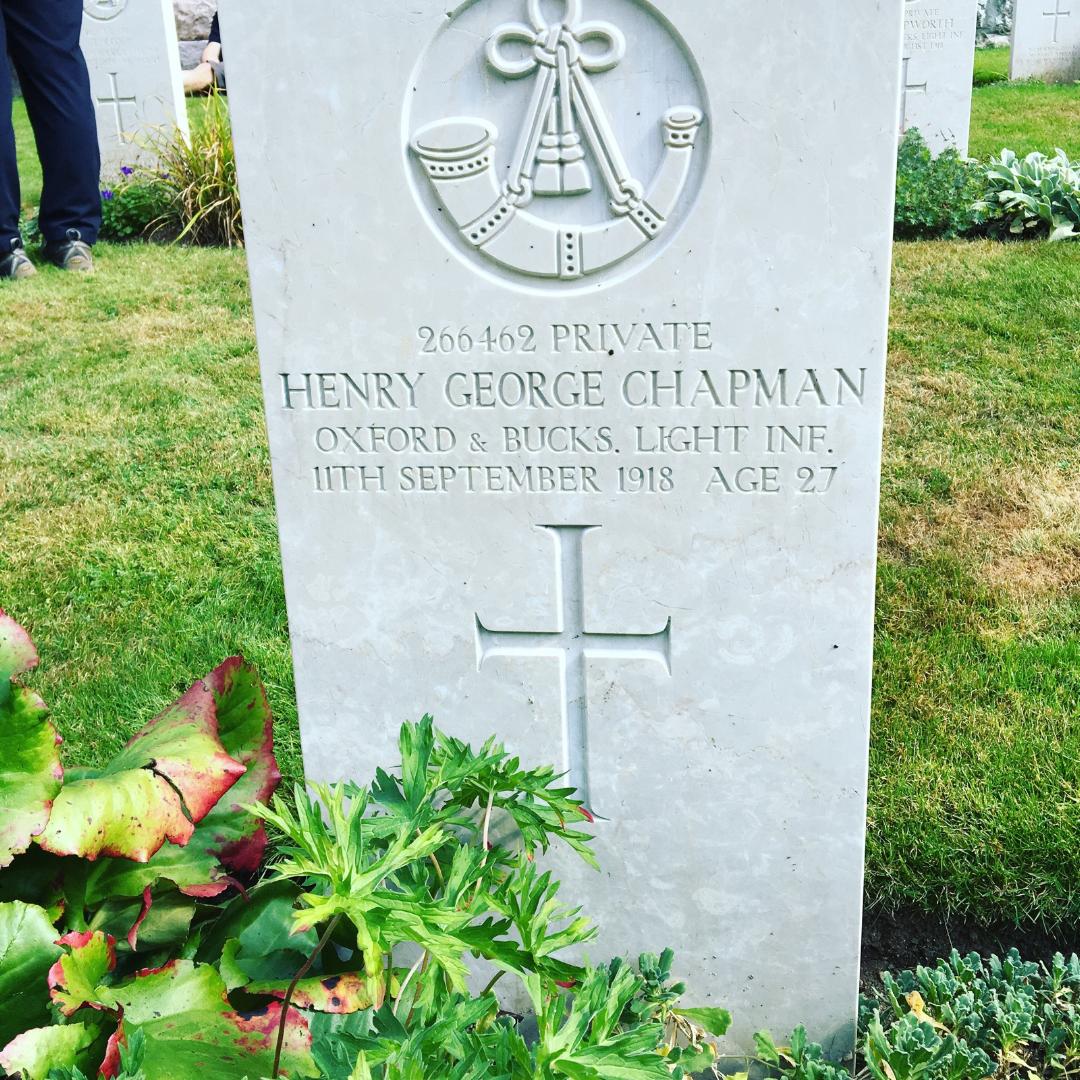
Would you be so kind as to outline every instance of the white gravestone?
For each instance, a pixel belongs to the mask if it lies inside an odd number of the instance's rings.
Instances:
[[[1036,79],[1048,82],[1069,82],[1080,80],[1080,0],[1016,0],[1013,25],[1010,76],[1013,80]]]
[[[901,82],[900,133],[916,127],[935,154],[950,147],[967,156],[970,127],[978,8],[976,0],[906,0]]]
[[[81,44],[88,66],[96,114],[104,184],[117,177],[122,167],[152,161],[146,145],[152,132],[179,128],[187,137],[188,127],[179,61],[175,22],[171,0],[83,0],[84,14]]]
[[[233,0],[222,11],[225,38],[246,43],[230,53],[230,84],[308,776],[370,780],[378,763],[394,760],[398,724],[430,710],[445,729],[478,742],[495,731],[528,760],[561,764],[595,812],[602,875],[558,857],[567,897],[585,904],[604,930],[593,958],[675,947],[692,1002],[725,1004],[736,1012],[729,1047],[748,1049],[763,1023],[785,1032],[801,1021],[836,1051],[851,1047],[858,979],[876,540],[902,1],[672,0],[480,0],[469,4]],[[290,71],[267,64],[285,38],[294,44]]]

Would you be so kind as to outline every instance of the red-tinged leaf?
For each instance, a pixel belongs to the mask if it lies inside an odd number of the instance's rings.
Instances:
[[[120,1075],[123,1066],[119,1048],[127,1043],[123,1036],[122,1024],[110,1036],[107,1043],[105,1056],[99,1070],[100,1076],[106,1080],[111,1080]]]
[[[175,791],[164,779],[148,769],[142,767],[118,773],[105,773],[95,777],[67,783],[56,798],[48,825],[37,841],[45,850],[58,855],[78,855],[93,862],[105,854],[145,863],[167,840],[180,845],[189,842],[194,830]]]
[[[119,758],[130,761],[152,762],[156,772],[166,777],[179,793],[193,822],[200,822],[245,772],[244,765],[229,755],[220,738],[217,696],[213,688],[222,670],[232,667],[235,661],[229,660],[190,688],[180,699],[153,720],[129,741]]]
[[[148,885],[143,894],[142,906],[139,914],[126,936],[129,946],[133,952],[137,951],[139,930],[149,914],[153,903],[152,889]]]
[[[215,968],[176,960],[163,968],[140,973],[132,983],[113,990],[114,1001],[123,1008],[125,1036],[140,1028],[146,1037],[145,1072],[149,1077],[212,1077],[216,1080],[239,1080],[253,1076],[270,1076],[282,1006],[277,1002],[258,1012],[241,1015],[233,1011],[226,998],[225,986]],[[283,1075],[296,1078],[319,1076],[311,1054],[311,1035],[303,1014],[290,1008],[287,1019]]]
[[[96,1024],[70,1023],[70,1024],[32,1029],[16,1037],[0,1051],[0,1067],[13,1076],[23,1077],[27,1080],[46,1080],[53,1069],[73,1067],[80,1064],[86,1064],[84,1055],[99,1036],[100,1030]]]
[[[236,884],[230,873],[251,874],[261,865],[267,838],[262,823],[244,807],[257,802],[267,803],[281,779],[273,751],[272,717],[263,687],[254,668],[238,657],[226,662],[203,680],[213,693],[217,708],[219,735],[228,753],[248,770],[196,827],[186,845],[166,844],[144,864],[136,865],[125,859],[109,861],[90,883],[86,899],[92,904],[112,896],[137,896],[161,880],[169,880],[188,896],[203,899],[216,898]]]
[[[114,935],[118,940],[126,937],[130,946],[134,937],[133,952],[178,954],[189,940],[191,923],[195,912],[195,903],[170,887],[151,889],[149,904],[144,896],[134,899],[116,897],[103,903],[93,914],[89,929],[104,931]]]
[[[48,1021],[49,1017],[48,973],[61,951],[55,943],[56,931],[43,908],[19,902],[0,903],[0,1029],[0,1047],[20,1033]]]
[[[296,1007],[329,1014],[347,1015],[374,1007],[376,1003],[366,988],[364,979],[356,974],[351,973],[323,978],[314,978],[302,980],[297,984],[291,1001]],[[277,982],[253,982],[244,986],[245,992],[256,995],[264,995],[283,1000],[290,982]]]
[[[38,843],[55,854],[81,856],[92,861],[104,855],[146,863],[167,841],[184,847],[191,839],[197,825],[245,772],[245,766],[227,753],[218,736],[217,698],[211,685],[218,679],[215,671],[147,725],[103,770],[88,773],[66,783],[54,803],[49,823]],[[145,880],[137,892],[152,883]]]
[[[245,810],[245,806],[257,803],[267,804],[280,783],[281,776],[274,753],[273,720],[265,690],[254,666],[237,657],[224,663],[205,680],[216,699],[220,739],[227,752],[246,767],[246,772],[218,803],[198,828],[199,840],[207,836],[207,849],[233,874],[253,874],[261,864],[268,839],[263,823]]]
[[[47,975],[51,998],[68,1018],[85,1006],[101,1010],[108,1004],[101,990],[102,981],[116,966],[115,938],[100,932],[72,932],[60,938],[57,944],[70,950],[58,960]]]
[[[49,720],[46,706],[38,695],[13,681],[19,675],[31,670],[38,662],[38,656],[26,631],[0,610],[0,868],[10,865],[14,857],[28,849],[33,839],[44,832],[54,799],[61,786],[63,774],[58,752],[60,738]]]

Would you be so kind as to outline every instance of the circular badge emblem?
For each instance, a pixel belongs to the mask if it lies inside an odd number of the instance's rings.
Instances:
[[[620,278],[651,261],[666,246],[692,208],[705,176],[709,146],[707,94],[688,45],[647,0],[475,0],[443,25],[419,61],[407,89],[404,128],[410,178],[424,216],[449,246],[477,269],[522,284],[570,291]]]
[[[99,21],[108,21],[115,18],[125,10],[128,4],[128,0],[84,0],[84,11],[87,16]]]

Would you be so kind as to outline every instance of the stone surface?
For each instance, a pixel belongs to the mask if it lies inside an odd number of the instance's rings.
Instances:
[[[89,68],[92,94],[95,102],[102,161],[102,180],[106,183],[116,178],[122,166],[152,160],[152,153],[146,148],[147,137],[157,130],[179,127],[186,133],[188,128],[171,0],[84,0],[82,47]]]
[[[935,153],[951,146],[966,156],[969,142],[977,16],[977,0],[906,0],[904,44],[902,60],[900,124],[901,133],[916,127]]]
[[[980,4],[979,33],[988,37],[1011,32],[1013,16],[1013,0],[981,0]]]
[[[173,0],[176,26],[178,39],[182,42],[189,41],[206,41],[209,36],[213,17],[218,8],[218,0]]]
[[[179,46],[179,53],[182,70],[191,70],[199,65],[208,42],[204,41],[180,41]]]
[[[1016,0],[1013,26],[1010,77],[1017,80],[1031,78],[1049,82],[1069,82],[1080,80],[1080,4],[1067,0]]]
[[[394,760],[398,724],[430,710],[445,729],[477,742],[495,731],[530,762],[558,761],[596,811],[601,875],[556,854],[569,896],[603,927],[593,958],[675,947],[694,1003],[722,1003],[736,1012],[729,1047],[748,1049],[756,1027],[788,1032],[799,1021],[837,1052],[851,1046],[858,974],[876,528],[903,0],[732,3],[694,0],[588,0],[559,7],[570,29],[530,30],[526,0],[485,0],[448,9],[440,0],[315,5],[233,0],[222,10],[224,36],[246,42],[230,56],[230,83],[308,776],[369,782],[378,764]],[[282,40],[291,40],[296,69],[267,77]],[[567,86],[572,109],[545,110],[551,86]]]

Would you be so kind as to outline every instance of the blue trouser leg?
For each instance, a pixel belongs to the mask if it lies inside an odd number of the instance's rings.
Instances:
[[[4,257],[19,240],[20,192],[14,131],[12,121],[12,80],[8,62],[4,19],[0,16],[0,258]]]
[[[101,219],[99,182],[100,162],[94,108],[87,69],[80,45],[83,10],[82,0],[0,0],[9,51],[17,69],[34,134],[44,179],[38,222],[46,243],[63,242],[69,229],[76,229],[87,244],[96,241]]]

